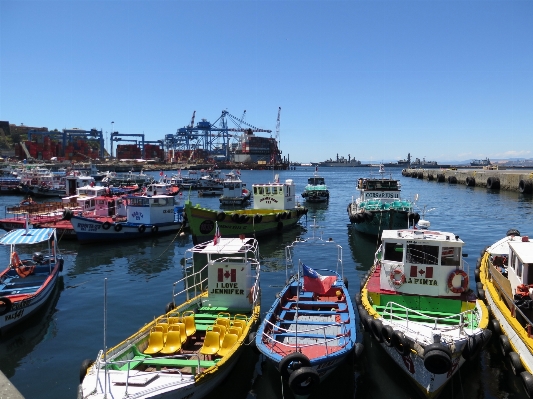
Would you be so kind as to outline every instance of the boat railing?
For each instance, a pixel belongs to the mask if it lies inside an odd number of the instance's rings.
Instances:
[[[505,288],[499,283],[498,278],[493,278],[493,272],[489,267],[487,270],[489,275],[491,276],[491,282],[496,287],[501,299],[503,296],[505,300],[503,301],[508,307],[512,306],[509,310],[511,311],[511,315],[516,319],[518,313],[524,319],[522,323],[518,320],[522,327],[531,328],[527,326],[533,326],[533,322],[519,307],[515,305],[515,300],[509,296],[506,292]],[[492,265],[492,263],[487,259],[488,265]],[[499,274],[504,278],[503,275]]]
[[[406,329],[409,330],[409,322],[417,324],[424,323],[432,324],[434,329],[436,329],[438,325],[450,325],[446,322],[450,322],[456,321],[455,325],[459,327],[459,335],[465,326],[469,326],[472,333],[475,330],[480,320],[477,309],[470,309],[460,313],[448,316],[440,317],[436,317],[428,315],[420,311],[412,309],[392,301],[387,303],[381,314],[385,320],[400,320],[405,322]],[[419,320],[415,321],[412,320],[415,316]]]
[[[283,346],[291,349],[320,346],[326,346],[326,353],[328,353],[327,348],[329,343],[340,340],[341,338],[349,338],[350,332],[347,325],[343,323],[333,323],[303,330],[298,329],[297,331],[285,329],[267,320],[264,321],[270,326],[264,329],[263,338],[273,342],[277,346]],[[290,344],[275,340],[274,334],[279,333],[283,333],[292,334],[297,339],[300,334],[313,333],[321,330],[323,331],[323,340],[318,340],[318,334],[316,334],[316,340],[314,343],[304,344],[300,344],[296,340],[296,344]],[[327,338],[326,329],[333,327],[340,327],[341,333],[336,335],[334,338]],[[349,344],[347,339],[346,339],[343,345],[340,345],[341,348]],[[270,347],[272,353],[274,350],[274,346]],[[265,331],[271,331],[271,334],[270,334]],[[305,322],[301,323],[305,325]]]
[[[194,289],[194,296],[196,296],[203,291],[203,284],[209,279],[206,277],[202,279],[202,273],[207,269],[208,265],[206,265],[201,269],[191,274],[187,274],[187,267],[185,267],[186,274],[185,277],[179,280],[173,284],[173,302],[176,303],[175,298],[182,293],[186,293],[187,300],[190,300],[189,294],[192,289]],[[178,292],[175,292],[178,284],[182,283],[183,281],[185,288]],[[188,283],[192,278],[192,284]],[[192,268],[192,265],[188,267]]]

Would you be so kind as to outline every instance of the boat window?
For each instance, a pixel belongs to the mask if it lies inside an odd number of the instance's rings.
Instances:
[[[265,193],[266,195],[270,195],[271,194],[271,190],[270,187],[265,187]]]
[[[278,191],[276,186],[273,186],[272,189],[272,193],[273,195],[277,195]]]
[[[256,190],[257,188],[257,193],[254,192],[254,194],[257,194],[262,195],[264,192],[263,187],[255,187]]]
[[[442,249],[441,260],[441,265],[459,266],[460,265],[461,253],[461,248],[459,247],[443,247]]]
[[[165,198],[154,198],[152,204],[152,206],[163,206],[167,204],[167,199]]]
[[[149,206],[149,202],[148,198],[138,198],[130,197],[129,200],[129,204],[132,206]]]
[[[516,273],[517,277],[521,278],[522,276],[523,264],[521,260],[517,257],[515,257],[516,269]]]
[[[385,247],[384,260],[397,262],[401,262],[403,259],[403,244],[395,243],[385,243]]]
[[[407,257],[406,262],[410,263],[434,265],[438,264],[439,246],[426,245],[408,244],[407,247]]]

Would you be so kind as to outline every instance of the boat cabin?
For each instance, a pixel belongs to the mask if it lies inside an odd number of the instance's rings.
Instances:
[[[509,244],[509,252],[507,257],[503,256],[501,258],[501,264],[504,268],[512,288],[512,291],[515,292],[518,286],[523,284],[533,289],[533,243],[530,242],[528,236],[520,237],[518,236],[508,242]],[[493,260],[493,265],[497,266],[500,262],[496,256]]]
[[[400,199],[400,184],[398,180],[390,179],[368,179],[360,178],[357,183],[357,187],[360,191],[361,200],[364,201],[372,199],[380,199],[384,202],[391,202]]]
[[[148,195],[139,196],[129,195],[125,197],[126,201],[126,205],[127,222],[132,223],[138,223],[150,225],[165,223],[173,223],[175,220],[175,206],[180,204],[175,201],[175,197],[166,195],[156,195],[152,196]]]
[[[291,209],[296,207],[296,190],[295,185],[292,179],[287,179],[284,183],[280,183],[276,178],[274,183],[257,184],[253,184],[253,209]]]
[[[325,180],[323,177],[319,177],[315,176],[308,179],[308,185],[315,186],[321,185],[325,185]]]
[[[468,290],[468,274],[464,266],[462,250],[464,243],[459,237],[451,233],[435,231],[408,229],[404,230],[384,230],[382,236],[382,244],[376,255],[376,261],[381,265],[380,276],[380,290],[408,294],[430,296],[458,296]]]

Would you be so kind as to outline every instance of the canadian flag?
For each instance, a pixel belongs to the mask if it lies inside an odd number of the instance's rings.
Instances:
[[[218,225],[218,223],[216,223],[216,228],[214,237],[213,241],[214,245],[217,245],[221,237]]]
[[[165,175],[164,174],[162,170],[161,170],[159,174],[161,176]]]

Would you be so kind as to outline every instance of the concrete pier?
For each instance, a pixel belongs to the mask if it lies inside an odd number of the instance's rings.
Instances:
[[[401,171],[403,176],[421,179],[425,179],[439,183],[454,184],[460,184],[473,187],[482,187],[493,190],[503,190],[519,192],[525,194],[529,194],[533,193],[533,169],[523,170],[517,170],[465,169],[451,169],[405,169]]]
[[[13,399],[24,399],[24,398],[12,383],[6,378],[4,374],[0,371],[0,398]]]

